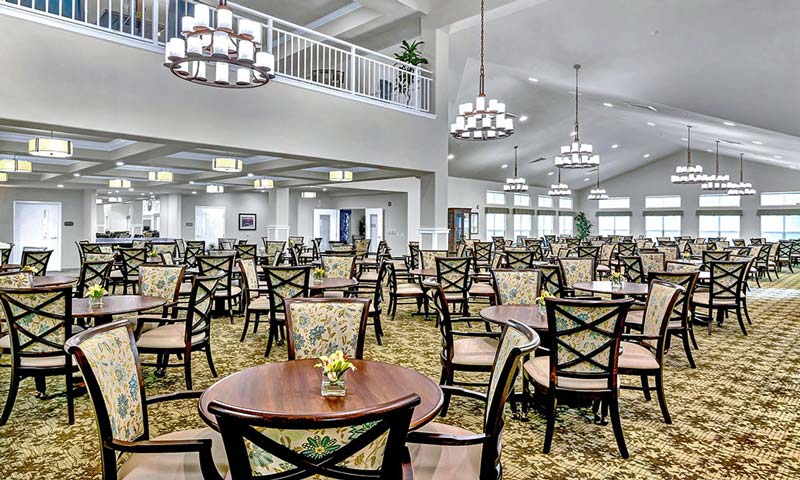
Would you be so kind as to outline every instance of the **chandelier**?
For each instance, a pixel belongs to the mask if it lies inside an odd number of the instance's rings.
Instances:
[[[561,172],[559,169],[558,178],[558,184],[552,184],[550,189],[548,192],[548,196],[559,197],[570,196],[572,192],[567,185],[561,182]]]
[[[706,181],[701,185],[701,189],[705,191],[721,191],[728,190],[729,181],[731,176],[720,174],[719,149],[720,140],[716,140],[716,151],[715,155],[716,161],[716,167],[715,174],[705,176]]]
[[[254,180],[254,188],[259,189],[269,189],[274,187],[274,181],[270,179],[258,179]]]
[[[29,154],[40,157],[61,158],[68,158],[73,156],[73,146],[71,141],[67,140],[53,138],[53,134],[51,130],[50,137],[42,137],[34,138],[29,140],[28,148]]]
[[[220,0],[216,13],[216,29],[211,26],[211,9],[206,5],[198,3],[194,5],[194,16],[183,16],[181,23],[181,32],[184,38],[176,37],[170,39],[166,46],[164,65],[176,76],[196,84],[227,88],[250,88],[265,85],[274,77],[274,57],[271,53],[257,50],[261,47],[262,27],[258,22],[243,18],[237,20],[238,32],[234,31],[234,15],[227,6],[227,0]],[[213,76],[209,74],[209,66],[213,71]]]
[[[484,0],[481,0],[480,41],[480,56],[479,93],[474,105],[470,103],[459,104],[459,113],[451,127],[450,132],[454,138],[464,140],[493,140],[508,137],[514,133],[513,118],[515,114],[507,113],[505,104],[493,99],[487,100],[485,92],[485,68],[484,64],[485,36],[485,25]]]
[[[561,168],[589,168],[599,165],[599,155],[593,153],[593,146],[590,144],[581,144],[579,136],[579,123],[578,110],[579,104],[578,73],[581,65],[575,63],[575,119],[574,138],[570,145],[561,146],[560,153],[555,159],[555,166]]]
[[[507,178],[504,187],[504,191],[513,192],[524,192],[528,191],[528,186],[524,178],[518,177],[517,166],[517,158],[518,146],[514,146],[514,178]]]
[[[597,168],[597,173],[596,188],[592,189],[589,194],[587,198],[590,200],[605,200],[609,199],[605,189],[600,188],[599,165]]]
[[[225,172],[234,173],[241,172],[243,167],[243,163],[241,159],[224,157],[217,157],[212,160],[212,170],[221,172]]]
[[[17,159],[15,154],[12,159],[4,159],[0,160],[0,172],[28,173],[32,172],[32,165],[30,161],[22,160]]]
[[[172,182],[174,178],[173,172],[161,170],[159,171],[152,171],[148,172],[148,181],[165,182]]]
[[[329,172],[329,180],[335,182],[349,182],[353,180],[353,172],[344,170],[333,170]]]
[[[701,184],[705,181],[707,177],[703,175],[703,169],[701,165],[692,165],[691,160],[691,125],[687,125],[687,164],[676,166],[675,173],[671,177],[671,183],[676,184]]]
[[[752,186],[752,184],[748,182],[744,182],[743,169],[743,153],[740,153],[740,168],[739,170],[740,174],[739,183],[733,182],[728,183],[728,189],[727,194],[733,196],[751,196],[757,194],[756,190]]]
[[[131,183],[129,180],[116,178],[117,179],[111,179],[108,184],[109,188],[118,189],[130,188],[131,187]]]

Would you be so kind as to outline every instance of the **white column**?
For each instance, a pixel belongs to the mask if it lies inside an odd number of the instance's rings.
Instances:
[[[84,190],[83,195],[84,224],[83,225],[82,239],[88,240],[90,242],[94,242],[96,239],[97,225],[98,221],[96,200],[97,198],[97,192],[94,190]]]
[[[182,215],[181,210],[182,208],[181,195],[177,194],[170,194],[159,196],[160,204],[160,236],[167,238],[182,238],[182,224]]]
[[[131,231],[132,234],[143,234],[143,202],[140,200],[134,200],[131,204],[131,217],[130,221]]]
[[[419,240],[421,249],[447,249],[449,232],[447,225],[447,170],[421,175],[420,194],[420,217]]]
[[[284,241],[288,239],[290,226],[290,201],[288,188],[275,188],[269,191],[268,222],[267,236],[269,240]]]

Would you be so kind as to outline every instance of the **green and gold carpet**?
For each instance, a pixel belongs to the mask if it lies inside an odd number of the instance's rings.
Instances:
[[[593,424],[590,410],[560,409],[551,454],[541,454],[545,420],[533,411],[528,422],[520,422],[508,414],[503,439],[503,463],[505,479],[622,478],[716,479],[800,479],[800,275],[784,274],[779,281],[768,283],[750,293],[749,300],[753,323],[746,338],[732,320],[709,336],[700,327],[696,330],[699,347],[694,356],[699,368],[690,369],[679,347],[668,353],[665,376],[666,394],[674,424],[665,425],[655,398],[647,403],[639,392],[623,391],[621,401],[622,423],[631,457],[625,461],[618,454],[611,427]],[[35,399],[32,380],[25,380],[9,423],[0,429],[0,479],[100,479],[99,448],[91,404],[87,396],[76,399],[76,424],[68,426],[65,398]],[[440,338],[432,323],[411,315],[412,308],[401,309],[395,321],[384,319],[384,346],[378,347],[369,328],[365,358],[401,364],[438,379]],[[263,357],[267,332],[250,335],[240,344],[241,318],[232,326],[225,317],[214,321],[212,348],[220,376],[268,361],[285,360],[285,347],[274,348],[270,360]],[[156,406],[149,411],[152,436],[178,429],[204,426],[192,400]],[[479,432],[483,409],[469,401],[454,401],[445,421]],[[145,369],[148,395],[184,390],[182,369],[171,369],[163,379],[152,376],[152,369]],[[214,382],[202,354],[193,358],[194,388],[205,388]],[[5,400],[8,384],[8,369],[0,369],[0,402]],[[52,379],[47,386],[50,393],[63,391],[63,382]]]

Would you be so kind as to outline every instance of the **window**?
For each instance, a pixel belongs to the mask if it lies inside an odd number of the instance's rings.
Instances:
[[[498,213],[486,213],[486,229],[487,241],[490,240],[494,236],[505,236],[506,222],[506,214]]]
[[[681,216],[645,216],[645,236],[649,238],[664,237],[675,237],[681,235]]]
[[[538,236],[542,237],[545,235],[555,235],[554,226],[554,215],[540,215],[538,218]]]
[[[553,206],[553,198],[549,196],[539,195],[538,198],[538,207],[547,208],[552,208]]]
[[[761,236],[766,238],[767,242],[775,242],[781,240],[797,239],[800,238],[800,215],[765,215],[761,217]]]
[[[530,214],[513,214],[514,230],[514,239],[521,237],[531,237],[532,217]]]
[[[698,217],[699,219],[699,237],[707,238],[710,237],[724,237],[730,239],[735,238],[739,238],[740,234],[740,217],[737,215],[702,215]]]
[[[603,200],[599,200],[598,205],[599,209],[630,209],[630,197],[610,197],[609,199]]]
[[[573,231],[574,217],[570,215],[561,215],[557,218],[559,218],[559,235],[572,235]]]
[[[771,193],[761,193],[761,206],[795,206],[800,205],[800,193],[784,192],[775,192]]]
[[[598,227],[600,235],[630,235],[630,216],[600,216],[598,219]]]
[[[514,206],[529,207],[530,207],[531,200],[529,195],[525,194],[514,194]]]
[[[645,196],[645,208],[681,208],[681,198],[678,194],[673,196]]]
[[[494,205],[505,205],[506,201],[504,192],[486,191],[486,203]]]
[[[723,194],[708,194],[706,195],[700,195],[699,200],[699,207],[740,207],[740,196],[731,196]]]
[[[571,198],[559,198],[559,208],[562,209],[572,209],[573,207],[573,199]]]

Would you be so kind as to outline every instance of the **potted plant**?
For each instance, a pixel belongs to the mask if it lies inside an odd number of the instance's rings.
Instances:
[[[330,356],[320,356],[320,363],[315,364],[315,368],[322,368],[322,374],[321,396],[331,396],[340,397],[345,396],[346,390],[344,375],[347,371],[351,370],[355,371],[356,367],[348,360],[341,350],[338,350]]]
[[[546,301],[547,298],[553,297],[553,294],[546,290],[542,291],[541,295],[534,300],[538,306],[538,310],[539,314],[545,313]]]
[[[613,290],[617,290],[621,289],[622,285],[623,279],[621,272],[617,271],[613,271],[615,272],[611,272],[610,277],[611,285]]]
[[[584,212],[580,211],[576,216],[575,220],[575,224],[578,238],[583,242],[591,234],[592,224]]]
[[[93,307],[97,307],[102,306],[103,302],[103,298],[107,293],[103,286],[99,284],[95,284],[89,287],[87,295],[89,299],[89,304]]]
[[[322,283],[322,282],[324,278],[325,272],[324,268],[320,267],[318,267],[313,270],[312,275],[313,273],[313,279],[314,283]]]
[[[398,69],[395,89],[402,95],[406,96],[406,103],[409,104],[411,99],[413,75],[412,74],[414,70],[409,64],[415,66],[426,65],[430,62],[422,55],[421,48],[424,43],[423,41],[414,41],[410,43],[404,40],[401,42],[401,51],[394,54],[395,59],[404,63],[396,63],[395,65]]]

